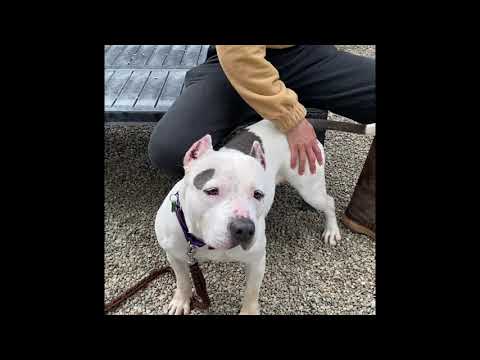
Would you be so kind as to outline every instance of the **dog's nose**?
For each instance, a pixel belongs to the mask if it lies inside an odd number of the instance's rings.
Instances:
[[[252,238],[255,232],[255,225],[253,221],[249,219],[244,217],[239,217],[241,218],[236,218],[230,222],[229,227],[230,234],[233,241],[238,244],[239,243],[244,247]]]

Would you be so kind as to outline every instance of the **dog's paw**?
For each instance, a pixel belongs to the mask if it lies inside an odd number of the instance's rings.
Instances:
[[[185,293],[181,292],[177,289],[173,298],[169,304],[166,310],[169,316],[170,315],[186,315],[190,313],[190,309],[191,295],[183,294]]]
[[[243,306],[242,307],[239,314],[240,315],[260,315],[260,310],[258,304],[251,304],[253,305]]]
[[[336,227],[330,228],[326,228],[322,235],[323,241],[324,239],[325,244],[333,246],[337,244],[337,242],[341,240],[341,235],[338,226]]]

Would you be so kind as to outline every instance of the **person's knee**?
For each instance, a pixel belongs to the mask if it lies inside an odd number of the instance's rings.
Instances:
[[[164,163],[165,157],[162,155],[166,153],[165,152],[166,147],[165,145],[160,139],[154,138],[151,136],[148,146],[148,154],[150,161],[153,166],[157,168],[161,168],[165,165]]]
[[[181,149],[172,142],[171,136],[171,132],[163,131],[157,124],[157,126],[152,133],[148,146],[148,154],[150,161],[154,167],[170,173],[180,173],[183,171],[182,164],[182,160],[183,154]]]

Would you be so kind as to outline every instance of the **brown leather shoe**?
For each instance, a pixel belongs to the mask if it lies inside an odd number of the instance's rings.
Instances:
[[[349,204],[341,220],[344,225],[352,231],[366,235],[375,241],[376,221],[376,162],[375,139],[374,138],[368,155]]]

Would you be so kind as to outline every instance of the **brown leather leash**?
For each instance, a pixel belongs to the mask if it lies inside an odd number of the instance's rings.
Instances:
[[[196,308],[204,310],[209,308],[210,304],[210,300],[208,296],[205,279],[196,259],[194,257],[193,253],[195,249],[206,245],[205,242],[189,232],[182,209],[180,205],[179,196],[178,192],[171,196],[172,212],[175,212],[179,224],[189,245],[189,249],[187,253],[188,260],[191,277],[195,288],[195,292],[191,299],[191,309]],[[117,308],[129,298],[140,290],[145,288],[148,284],[162,274],[168,272],[174,273],[172,268],[168,266],[163,268],[153,270],[150,274],[128,289],[128,290],[105,305],[104,310],[105,314]]]
[[[174,274],[173,269],[169,266],[158,269],[153,269],[150,274],[131,287],[123,293],[105,305],[104,312],[106,314],[116,309],[129,298],[139,291],[147,287],[149,283],[156,279],[162,274],[169,272]],[[195,289],[195,293],[191,300],[191,309],[196,308],[203,310],[208,309],[210,305],[210,300],[208,296],[205,279],[198,263],[190,265],[190,271]]]

